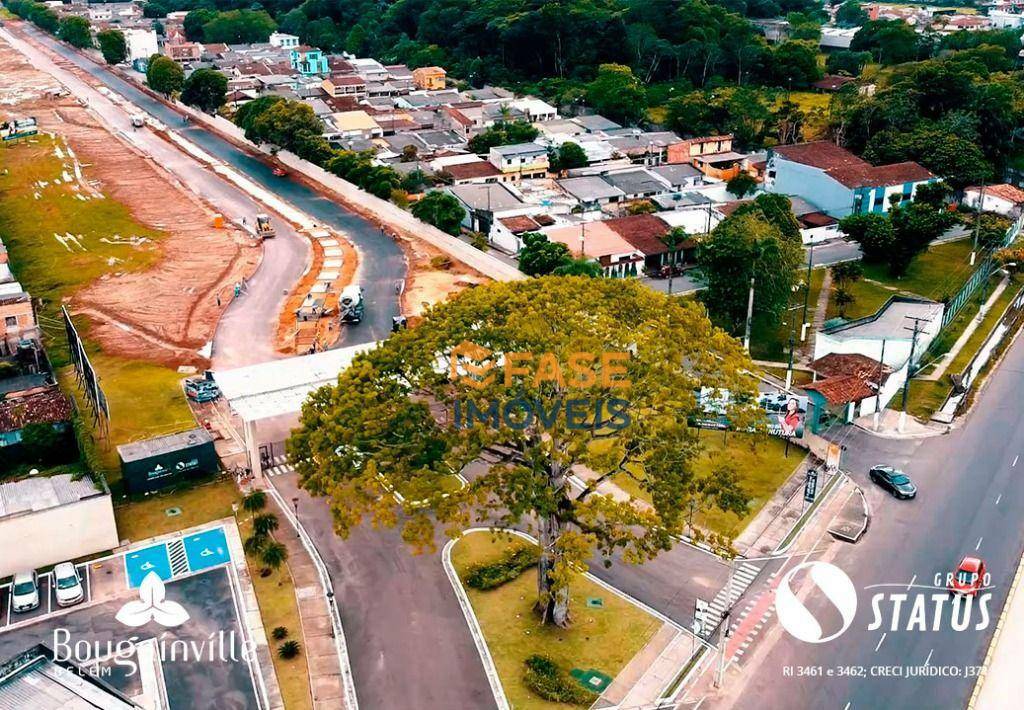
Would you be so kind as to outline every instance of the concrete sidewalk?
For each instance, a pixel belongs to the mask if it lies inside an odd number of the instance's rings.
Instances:
[[[1017,707],[1024,692],[1024,676],[1020,672],[1020,660],[1024,647],[1024,593],[1020,589],[1024,575],[1024,559],[1022,559],[1011,587],[1010,593],[1001,615],[973,694],[968,706],[969,710],[1000,710],[1011,707]]]

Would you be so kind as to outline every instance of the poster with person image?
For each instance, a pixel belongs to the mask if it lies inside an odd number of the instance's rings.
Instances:
[[[787,438],[802,438],[804,433],[808,404],[808,397],[784,392],[764,393],[758,399],[759,404],[769,415],[768,434]]]

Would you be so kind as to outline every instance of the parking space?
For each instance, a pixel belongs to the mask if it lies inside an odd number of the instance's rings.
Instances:
[[[216,528],[183,538],[185,550],[189,567],[192,572],[197,572],[215,566],[230,562],[230,556],[225,533],[223,528]]]
[[[90,598],[90,589],[88,565],[84,564],[80,564],[76,566],[83,593],[83,597],[82,601],[75,603],[78,604],[86,603]],[[56,584],[51,584],[51,609],[55,611],[62,608],[57,601],[56,590]],[[48,579],[51,576],[47,575]]]
[[[39,578],[39,595],[40,603],[37,608],[29,611],[21,612],[15,612],[10,606],[9,624],[15,624],[24,622],[43,617],[50,613],[54,605],[52,601],[50,589],[51,585],[49,575],[41,575]]]
[[[155,572],[163,581],[169,581],[172,577],[170,557],[165,542],[152,546],[129,552],[125,556],[124,560],[129,587],[134,588],[140,586],[143,580],[150,572]]]

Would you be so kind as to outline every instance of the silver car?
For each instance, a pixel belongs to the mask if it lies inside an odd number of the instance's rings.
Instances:
[[[13,611],[18,613],[30,611],[39,607],[40,603],[38,577],[35,571],[25,571],[14,574],[11,591],[12,595],[12,605]]]

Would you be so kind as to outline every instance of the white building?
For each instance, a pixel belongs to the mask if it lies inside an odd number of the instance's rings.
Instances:
[[[147,30],[143,29],[123,29],[122,32],[125,38],[128,52],[127,62],[132,62],[138,59],[148,60],[152,56],[159,53],[158,38],[157,33],[151,29]]]
[[[1015,29],[1024,28],[1024,13],[1016,12],[1009,12],[1004,10],[993,9],[989,11],[988,16],[992,29]]]
[[[983,187],[976,186],[966,188],[964,192],[963,205],[976,209],[981,201],[981,211],[997,213],[1014,219],[1024,211],[1024,191],[1012,185],[1006,184],[996,184]]]
[[[299,37],[295,35],[278,32],[273,32],[269,38],[269,43],[275,47],[290,49],[299,46]]]
[[[30,478],[0,485],[0,536],[3,552],[0,556],[0,577],[79,558],[115,548],[119,545],[110,492],[87,477],[77,480],[69,473],[55,476]]]

